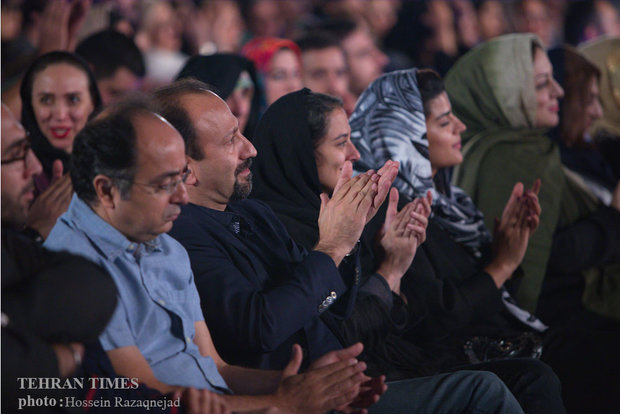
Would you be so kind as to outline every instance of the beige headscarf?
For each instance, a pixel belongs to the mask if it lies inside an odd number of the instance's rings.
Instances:
[[[600,119],[594,122],[590,134],[594,137],[600,130],[607,130],[616,136],[620,137],[620,37],[604,37],[589,42],[579,47],[579,49],[590,61],[594,63],[601,72],[600,89],[600,97],[603,108],[604,116]]]

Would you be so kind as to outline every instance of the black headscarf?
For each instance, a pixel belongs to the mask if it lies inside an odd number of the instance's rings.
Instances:
[[[320,196],[321,190],[308,120],[308,113],[305,103],[305,98],[310,92],[309,88],[288,94],[274,102],[266,111],[257,128],[254,139],[254,144],[258,151],[258,155],[252,167],[253,177],[252,197],[260,199],[268,203],[285,225],[293,239],[307,248],[312,248],[318,240],[318,216],[320,208]]]
[[[43,55],[37,58],[32,64],[24,75],[20,89],[20,93],[22,104],[21,121],[26,130],[29,132],[33,150],[43,167],[44,174],[50,179],[52,174],[52,168],[53,162],[57,159],[61,160],[64,168],[63,171],[68,171],[69,166],[70,154],[60,149],[53,147],[41,131],[36,120],[32,103],[32,89],[35,76],[49,66],[59,64],[68,64],[79,69],[87,75],[90,95],[94,109],[88,117],[91,118],[98,113],[102,106],[102,100],[94,77],[88,65],[82,58],[75,54],[63,51],[55,51]]]
[[[254,85],[254,94],[251,105],[251,109],[246,126],[243,133],[248,139],[253,140],[254,133],[259,117],[259,111],[262,94],[262,91],[256,77],[256,72],[253,63],[249,60],[239,55],[224,53],[219,53],[211,55],[196,55],[190,58],[176,77],[176,80],[187,78],[193,78],[201,81],[215,88],[215,92],[225,101],[232,93],[242,72],[247,71]]]

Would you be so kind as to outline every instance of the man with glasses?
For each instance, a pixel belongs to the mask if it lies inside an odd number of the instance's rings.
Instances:
[[[189,201],[184,182],[190,177],[183,138],[148,102],[127,102],[109,110],[84,128],[76,138],[72,154],[71,177],[75,193],[67,212],[60,217],[44,245],[52,250],[67,250],[95,261],[110,273],[118,289],[118,306],[99,340],[118,375],[133,378],[163,393],[171,393],[192,388],[200,390],[196,398],[211,401],[202,405],[206,412],[261,410],[274,407],[286,412],[327,411],[350,401],[358,394],[361,383],[367,379],[362,373],[366,366],[354,359],[361,351],[360,346],[338,352],[344,359],[329,353],[318,368],[296,375],[303,357],[298,346],[284,371],[258,371],[228,365],[218,356],[203,317],[187,254],[181,245],[165,234],[180,213],[180,207]],[[230,395],[232,391],[246,396]]]
[[[42,172],[42,166],[30,148],[30,142],[24,128],[14,117],[6,105],[2,103],[2,131],[1,164],[2,184],[1,195],[2,227],[8,226],[20,229],[25,225],[28,214],[28,210],[34,198],[34,176]]]

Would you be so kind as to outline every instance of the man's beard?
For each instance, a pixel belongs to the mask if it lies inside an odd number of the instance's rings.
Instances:
[[[248,159],[235,170],[235,180],[232,194],[230,198],[231,201],[239,200],[247,198],[251,192],[252,188],[252,172],[247,177],[247,182],[241,183],[238,179],[238,175],[244,170],[251,167],[252,159]]]

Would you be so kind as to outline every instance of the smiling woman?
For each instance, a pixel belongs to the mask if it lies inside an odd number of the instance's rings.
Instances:
[[[43,191],[47,186],[52,175],[52,163],[59,158],[63,163],[66,172],[75,137],[84,126],[91,115],[101,108],[101,99],[93,76],[86,63],[78,56],[68,52],[52,52],[41,56],[35,60],[23,78],[20,93],[22,101],[22,123],[31,136],[33,150],[41,162],[46,180],[38,180],[37,186],[39,191]]]

